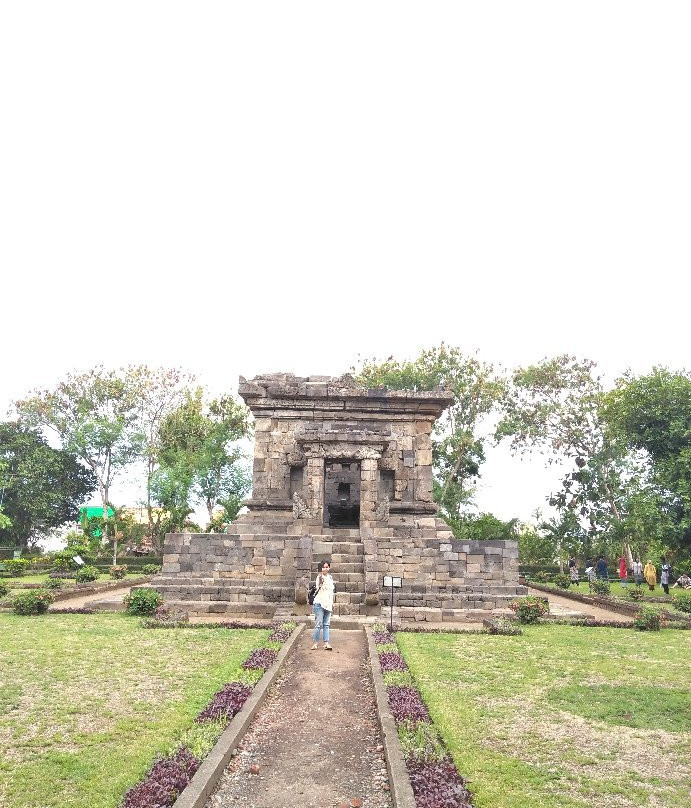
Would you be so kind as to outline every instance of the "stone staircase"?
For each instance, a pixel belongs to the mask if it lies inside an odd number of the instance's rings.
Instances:
[[[321,561],[328,560],[331,565],[331,573],[335,583],[334,616],[364,615],[372,610],[366,611],[365,600],[365,580],[364,549],[358,530],[331,528],[326,532],[313,536],[313,552],[311,570],[311,580],[316,579]]]
[[[194,570],[193,564],[187,565],[182,555],[177,565],[168,571],[165,565],[162,572],[150,584],[165,597],[167,607],[199,614],[222,614],[232,618],[272,619],[277,611],[284,611],[295,606],[295,581],[307,571],[281,569],[277,561],[273,565],[272,542],[279,544],[287,539],[285,532],[263,533],[256,535],[257,544],[264,548],[259,576],[231,570],[224,563],[223,549],[219,546],[213,567],[202,572]],[[318,573],[320,561],[327,560],[331,563],[336,590],[334,616],[364,615],[373,612],[365,609],[365,581],[364,550],[358,529],[323,528],[319,533],[313,533],[310,577],[313,581]],[[223,539],[222,533],[213,538],[214,545]],[[249,567],[257,562],[257,558],[249,560]]]

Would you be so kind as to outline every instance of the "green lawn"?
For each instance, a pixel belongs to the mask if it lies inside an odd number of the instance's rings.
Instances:
[[[624,603],[635,606],[647,604],[660,611],[667,611],[674,615],[687,618],[689,614],[676,609],[674,605],[674,595],[684,590],[670,588],[670,595],[666,596],[660,585],[651,592],[645,584],[637,588],[634,583],[623,586],[618,582],[610,582],[610,596],[621,599]],[[552,584],[545,584],[556,594],[568,594],[568,592],[577,592],[584,595],[593,594],[589,592],[588,584],[583,582],[576,586],[572,586],[567,590],[560,589]],[[643,593],[643,600],[635,601],[628,597],[627,592],[636,589]],[[652,602],[648,603],[650,598],[666,598],[665,603]]]
[[[0,582],[5,583],[10,589],[14,589],[23,584],[29,584],[44,583],[49,577],[48,573],[35,574],[11,577],[0,577]],[[105,581],[112,582],[117,579],[112,579],[108,573],[100,573],[98,580],[92,583],[101,582]],[[143,573],[126,573],[126,579],[146,577]],[[63,579],[63,586],[65,587],[76,584],[75,579]]]
[[[268,636],[268,630],[156,629],[141,629],[139,619],[120,614],[60,615],[28,618],[0,614],[0,807],[5,808],[49,808],[60,806],[75,808],[117,808],[126,790],[146,773],[156,754],[169,750],[218,688],[236,677],[247,654]]]
[[[397,634],[398,643],[461,773],[469,779],[476,808],[630,808],[647,805],[653,808],[684,808],[688,805],[691,776],[691,633],[671,630],[643,633],[630,630],[549,625],[525,627],[523,636]]]
[[[623,598],[628,601],[627,591],[636,588],[643,593],[644,599],[651,598],[662,598],[667,597],[659,584],[650,592],[648,585],[644,583],[639,587],[632,583],[623,586],[619,581],[610,581],[610,594],[614,596]],[[557,592],[577,592],[584,595],[593,594],[589,590],[589,586],[587,582],[581,581],[578,586],[571,585],[568,590],[562,590],[552,584],[548,583],[546,585],[551,586]],[[680,590],[670,590],[670,595]],[[544,585],[541,581],[534,581],[539,584]],[[530,585],[530,580],[527,584]]]

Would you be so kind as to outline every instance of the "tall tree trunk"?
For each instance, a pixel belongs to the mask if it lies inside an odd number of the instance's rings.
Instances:
[[[153,547],[154,539],[154,532],[155,528],[153,520],[153,510],[151,500],[151,484],[155,462],[152,455],[150,453],[148,460],[147,483],[147,504],[148,532],[149,538]]]

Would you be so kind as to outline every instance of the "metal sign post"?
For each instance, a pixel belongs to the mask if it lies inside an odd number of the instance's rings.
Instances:
[[[393,632],[393,612],[394,592],[394,588],[402,588],[402,577],[386,575],[383,578],[383,584],[384,588],[389,587],[391,588],[390,619],[389,630]]]

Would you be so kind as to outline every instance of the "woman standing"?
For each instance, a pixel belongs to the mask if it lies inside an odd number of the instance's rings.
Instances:
[[[570,579],[571,583],[578,587],[579,583],[579,572],[577,562],[575,557],[571,557],[568,563]]]
[[[618,562],[620,583],[622,587],[626,586],[628,582],[628,577],[627,562],[625,557],[623,553]]]
[[[633,568],[632,569],[635,583],[637,587],[641,585],[643,574],[643,566],[641,562],[639,557],[637,556],[633,564]]]
[[[330,573],[330,565],[328,561],[323,561],[315,582],[317,590],[313,606],[315,621],[313,638],[314,643],[310,650],[317,650],[321,631],[324,642],[324,650],[333,650],[329,642],[329,628],[333,605],[335,588],[333,579]]]
[[[656,581],[656,569],[651,560],[649,559],[646,563],[644,570],[644,576],[647,583],[651,591],[655,589]]]

